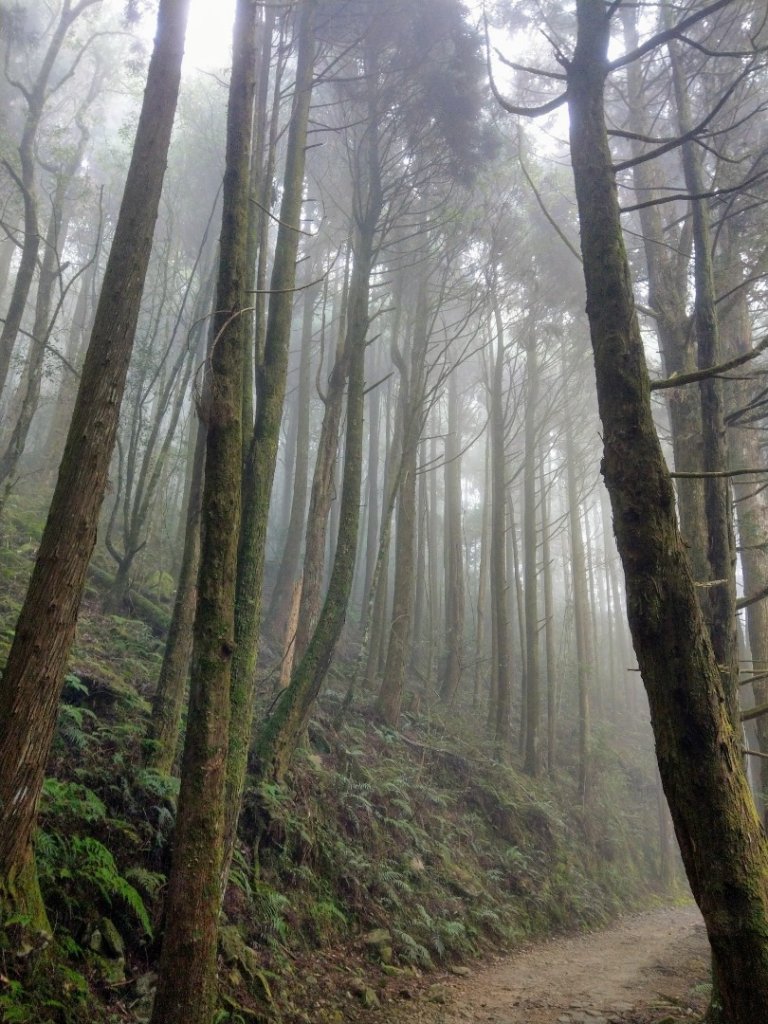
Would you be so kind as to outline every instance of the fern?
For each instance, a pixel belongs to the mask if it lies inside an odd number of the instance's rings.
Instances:
[[[112,855],[102,843],[90,837],[75,837],[70,840],[72,854],[84,877],[91,882],[106,901],[110,904],[114,896],[119,897],[131,910],[148,936],[152,938],[152,929],[148,914],[141,897],[137,890],[119,873]]]
[[[158,894],[166,880],[166,876],[161,873],[151,871],[139,866],[134,866],[125,871],[125,878],[145,893],[148,898],[154,899]]]
[[[44,781],[42,793],[41,812],[45,815],[50,815],[66,819],[92,823],[103,820],[106,815],[106,807],[99,797],[90,789],[83,785],[49,778]]]
[[[152,929],[148,913],[138,890],[120,874],[112,855],[102,843],[92,837],[40,832],[36,839],[36,849],[41,885],[51,893],[51,899],[62,905],[70,918],[77,919],[89,901],[82,891],[89,888],[109,906],[116,897],[130,910],[148,937],[152,937]],[[77,882],[76,892],[71,892],[73,880]]]

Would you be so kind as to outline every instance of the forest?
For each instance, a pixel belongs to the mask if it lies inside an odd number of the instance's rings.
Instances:
[[[343,1021],[664,1022],[768,1022],[768,465],[762,434],[768,382],[768,9],[765,0],[221,0],[0,0],[0,1021],[42,1024],[339,1024]],[[461,988],[479,965],[544,937],[609,927],[627,912],[626,949],[650,943],[652,906],[673,934],[683,902],[686,927],[706,929],[706,981],[666,1004],[578,1001],[576,982],[549,980],[565,1001],[462,1017]]]

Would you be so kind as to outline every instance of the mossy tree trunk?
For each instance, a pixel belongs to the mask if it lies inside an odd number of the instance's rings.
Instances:
[[[730,719],[725,691],[697,600],[690,568],[677,524],[673,489],[652,419],[648,376],[621,230],[615,182],[605,123],[603,90],[608,71],[609,5],[600,0],[577,0],[578,36],[574,55],[567,65],[571,149],[579,215],[589,318],[604,439],[603,472],[610,495],[618,547],[625,570],[630,626],[650,706],[661,776],[691,887],[703,914],[713,952],[716,975],[728,1024],[754,1024],[768,1013],[768,851],[742,766],[739,738]]]
[[[186,524],[181,561],[172,615],[156,690],[153,699],[151,720],[148,737],[151,741],[147,756],[147,766],[167,775],[172,771],[179,741],[184,701],[192,652],[193,632],[197,594],[196,583],[199,566],[200,546],[200,523],[206,441],[206,428],[203,420],[198,420],[196,434],[185,520]]]
[[[71,646],[88,565],[95,543],[98,515],[102,504],[151,247],[177,99],[189,0],[161,0],[155,44],[120,212],[105,273],[68,438],[41,543],[0,686],[0,893],[5,907],[28,903],[36,888],[31,843],[46,764],[54,731],[65,667]]]
[[[362,475],[365,344],[369,321],[369,285],[373,254],[373,236],[381,206],[370,204],[368,218],[356,233],[345,348],[349,356],[346,414],[345,454],[340,501],[340,522],[332,571],[322,611],[305,652],[294,669],[289,686],[282,693],[273,712],[259,731],[253,750],[258,782],[283,780],[299,741],[307,726],[310,710],[324,680],[345,620],[354,574],[360,513],[360,499]]]
[[[189,706],[172,861],[165,911],[166,923],[161,952],[157,988],[152,1017],[152,1024],[211,1024],[216,1002],[216,959],[221,868],[224,852],[225,798],[232,656],[235,643],[235,590],[241,498],[242,439],[242,386],[246,315],[250,277],[247,261],[252,123],[255,82],[255,42],[258,6],[255,0],[237,0],[233,38],[233,58],[227,115],[227,140],[213,342],[209,365],[209,391],[204,412],[207,430],[201,520],[202,531]]]
[[[226,828],[222,880],[223,885],[233,850],[244,784],[253,723],[257,654],[268,515],[276,464],[287,377],[289,341],[292,321],[303,196],[307,130],[312,93],[315,53],[315,0],[304,0],[298,11],[298,46],[295,84],[287,142],[283,193],[270,286],[270,298],[263,355],[257,353],[256,378],[256,417],[243,480],[243,514],[237,564],[237,585],[231,691],[231,724],[227,757]]]
[[[294,656],[299,660],[307,649],[321,609],[326,547],[330,512],[336,491],[334,485],[344,398],[349,362],[346,346],[346,323],[349,259],[349,252],[340,305],[341,332],[336,347],[334,362],[328,379],[325,393],[322,397],[324,408],[313,475],[306,527],[301,597]]]

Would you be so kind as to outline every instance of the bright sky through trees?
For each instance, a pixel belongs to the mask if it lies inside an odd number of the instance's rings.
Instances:
[[[193,68],[222,68],[228,66],[230,57],[232,26],[234,15],[234,0],[192,0],[185,52],[185,67],[188,71]]]

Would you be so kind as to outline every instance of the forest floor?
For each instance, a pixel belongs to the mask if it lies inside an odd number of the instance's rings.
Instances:
[[[708,947],[701,917],[694,906],[657,909],[627,918],[607,929],[533,944],[510,956],[500,957],[489,965],[464,977],[449,976],[440,985],[433,984],[418,998],[392,1013],[388,1020],[413,1024],[617,1024],[645,1024],[694,1020],[707,1006],[709,960]]]

